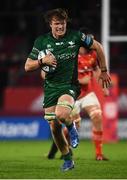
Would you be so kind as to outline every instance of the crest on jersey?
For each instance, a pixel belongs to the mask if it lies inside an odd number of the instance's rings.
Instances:
[[[53,49],[50,44],[47,44],[47,49],[52,52],[53,52]]]
[[[75,46],[75,42],[71,41],[68,42],[69,46],[67,47],[72,48]]]

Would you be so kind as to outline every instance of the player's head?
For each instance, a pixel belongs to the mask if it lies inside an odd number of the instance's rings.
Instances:
[[[66,11],[64,9],[58,8],[59,9],[54,9],[47,12],[45,16],[46,23],[47,22],[48,22],[51,28],[53,36],[56,38],[60,38],[60,37],[64,36],[64,35],[66,32],[66,28],[68,19],[68,15]]]

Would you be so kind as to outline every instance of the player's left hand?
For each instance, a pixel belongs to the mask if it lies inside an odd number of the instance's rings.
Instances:
[[[101,73],[98,80],[99,82],[100,85],[101,83],[102,88],[109,88],[111,85],[111,79],[108,73],[106,72],[101,72]]]

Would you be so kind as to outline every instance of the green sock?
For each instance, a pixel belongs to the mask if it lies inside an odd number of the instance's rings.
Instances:
[[[65,155],[63,155],[63,159],[66,161],[67,160],[72,160],[72,157],[70,152]]]
[[[66,126],[68,130],[71,130],[73,126],[73,121],[71,124]]]

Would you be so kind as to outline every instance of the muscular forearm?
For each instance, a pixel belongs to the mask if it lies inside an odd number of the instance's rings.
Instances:
[[[93,76],[94,76],[97,81],[101,73],[101,71],[99,67],[100,66],[96,66],[96,68],[93,72]]]
[[[96,50],[99,63],[100,69],[102,70],[107,69],[106,60],[104,52],[102,45],[98,42],[94,40],[94,42],[92,46],[93,47],[91,48]]]
[[[27,58],[27,60],[25,64],[25,71],[33,71],[39,68],[40,67],[41,67],[46,64],[46,65],[55,66],[57,65],[57,62],[53,55],[49,53],[50,54],[47,54],[44,58],[37,60],[33,60],[29,58]]]
[[[31,71],[33,71],[39,68],[40,66],[38,62],[38,60],[33,60],[29,58],[27,58],[27,60],[25,64],[25,70],[26,72]]]
[[[102,45],[98,42],[94,40],[93,44],[91,48],[96,50],[99,63],[99,65],[101,72],[98,78],[98,80],[101,84],[103,88],[109,88],[111,84],[111,79],[108,73],[107,74],[107,69],[106,60],[104,52]]]

